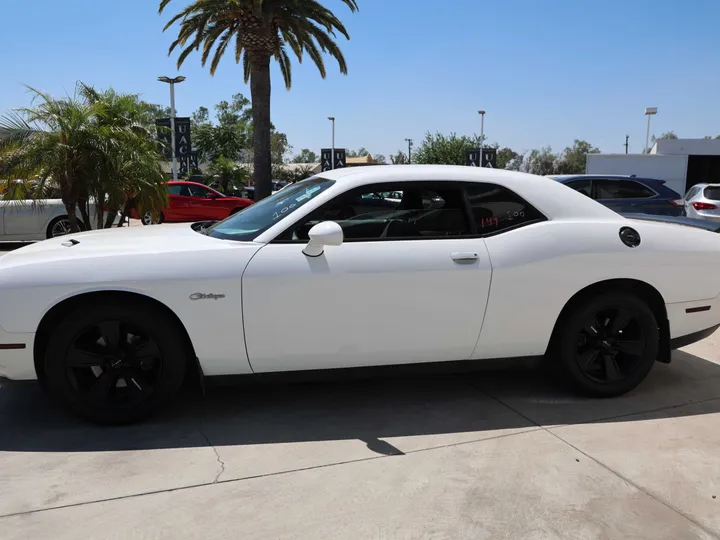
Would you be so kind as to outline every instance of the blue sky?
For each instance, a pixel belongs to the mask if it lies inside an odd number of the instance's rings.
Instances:
[[[328,61],[328,76],[324,81],[308,58],[303,65],[294,64],[292,91],[286,91],[277,68],[273,69],[272,119],[297,151],[306,147],[317,151],[330,143],[329,114],[337,117],[336,146],[352,148],[363,146],[373,153],[389,154],[406,146],[405,137],[421,140],[426,131],[465,134],[479,133],[478,108],[487,110],[485,129],[488,139],[519,151],[549,145],[557,152],[577,138],[586,139],[607,152],[622,152],[625,134],[630,135],[631,152],[642,150],[645,132],[644,107],[659,107],[651,132],[675,131],[681,138],[720,134],[720,3],[716,0],[599,0],[506,0],[490,2],[475,0],[359,0],[360,12],[352,15],[340,0],[324,0],[345,22],[352,40],[339,39],[350,69],[347,76],[340,75],[335,64]],[[174,34],[160,31],[171,14],[188,4],[188,0],[173,0],[163,17],[157,15],[157,0],[40,0],[25,2],[1,2],[4,50],[0,58],[0,111],[29,104],[25,83],[59,95],[73,90],[76,81],[142,94],[149,102],[168,102],[168,86],[155,81],[158,75],[177,75],[175,60],[166,55]],[[177,106],[179,115],[188,115],[200,105],[209,106],[238,92],[251,95],[242,78],[242,70],[229,55],[213,78],[192,54],[179,72],[189,79],[177,87]]]

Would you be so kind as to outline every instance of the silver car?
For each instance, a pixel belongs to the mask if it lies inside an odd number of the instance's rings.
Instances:
[[[687,192],[684,197],[687,205],[692,207],[697,216],[701,218],[720,222],[720,184],[713,184],[703,183],[692,186]]]

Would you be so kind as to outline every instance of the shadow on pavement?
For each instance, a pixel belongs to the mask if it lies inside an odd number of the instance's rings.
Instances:
[[[720,412],[720,365],[677,350],[670,365],[656,364],[648,379],[631,394],[611,399],[586,399],[567,393],[546,371],[515,366],[501,370],[485,370],[469,373],[271,385],[250,385],[210,388],[206,397],[185,394],[176,407],[143,424],[113,428],[102,428],[85,423],[50,405],[35,384],[8,384],[0,387],[0,451],[51,452],[74,452],[199,447],[208,445],[231,446],[334,440],[362,440],[377,454],[391,455],[403,452],[383,439],[429,435],[519,429],[548,425],[637,420],[629,415],[644,413],[643,420],[687,415],[680,406],[700,401],[708,402],[702,414]]]

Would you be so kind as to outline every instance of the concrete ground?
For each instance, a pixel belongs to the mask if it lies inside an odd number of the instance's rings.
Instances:
[[[648,379],[632,394],[609,400],[581,399],[567,393],[544,374],[521,369],[453,375],[211,389],[206,397],[187,395],[176,408],[145,424],[119,428],[101,428],[85,424],[48,405],[35,385],[0,385],[0,539],[17,539],[313,539],[372,540],[459,539],[661,539],[720,538],[720,333],[674,354],[671,365],[656,364]]]

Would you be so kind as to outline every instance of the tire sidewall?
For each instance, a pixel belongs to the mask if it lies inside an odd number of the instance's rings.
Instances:
[[[564,327],[559,340],[557,352],[561,366],[576,388],[586,394],[599,397],[608,397],[623,394],[633,389],[644,380],[656,361],[659,351],[659,332],[658,323],[652,311],[647,304],[635,296],[625,293],[612,293],[598,296],[585,301],[569,312],[564,321]],[[642,327],[645,340],[645,351],[634,371],[622,380],[611,383],[602,383],[592,380],[580,368],[576,360],[577,338],[585,322],[592,316],[603,309],[615,307],[625,309],[632,313]]]
[[[173,322],[164,312],[151,306],[121,302],[94,306],[81,306],[67,315],[52,334],[48,342],[44,366],[47,389],[51,396],[61,402],[73,412],[86,419],[103,424],[122,424],[136,421],[147,417],[169,402],[179,389],[185,377],[188,353],[185,341]],[[67,376],[65,365],[66,356],[75,338],[87,327],[102,320],[125,320],[143,329],[157,344],[163,359],[162,371],[153,393],[148,399],[139,403],[121,407],[99,407],[83,399],[74,388]]]

